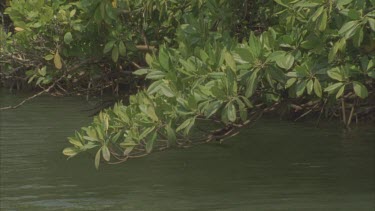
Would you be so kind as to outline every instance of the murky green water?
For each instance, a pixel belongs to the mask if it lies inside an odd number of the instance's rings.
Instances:
[[[256,210],[328,210],[370,211],[375,209],[375,127],[362,128],[349,133],[335,127],[319,129],[307,124],[296,124],[274,120],[264,120],[221,145],[217,144],[204,145],[182,150],[171,150],[153,154],[145,158],[135,159],[121,165],[103,165],[99,171],[95,170],[93,160],[85,155],[67,161],[60,151],[67,145],[66,137],[72,134],[75,130],[91,121],[84,110],[91,106],[80,98],[63,98],[41,97],[16,110],[0,112],[0,135],[1,161],[0,196],[1,210]],[[0,107],[18,102],[21,97],[7,94],[4,90],[0,95]]]

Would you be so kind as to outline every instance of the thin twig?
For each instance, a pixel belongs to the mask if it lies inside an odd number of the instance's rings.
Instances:
[[[21,102],[18,104],[13,106],[9,106],[0,108],[0,112],[2,110],[15,109],[21,106],[28,101],[33,99],[43,94],[44,93],[49,92],[49,90],[53,88],[60,80],[64,78],[64,76],[62,76],[46,89],[45,89],[38,93],[25,99]]]

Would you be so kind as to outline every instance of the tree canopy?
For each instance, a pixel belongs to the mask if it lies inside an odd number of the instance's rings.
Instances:
[[[64,149],[63,153],[70,158],[84,151],[95,152],[95,164],[97,168],[101,160],[109,162],[121,162],[127,159],[146,155],[155,150],[209,142],[234,135],[243,127],[253,122],[265,112],[297,113],[299,119],[311,113],[329,116],[339,116],[348,127],[354,115],[360,115],[364,110],[373,109],[374,102],[375,52],[375,0],[276,0],[272,1],[180,0],[164,0],[160,1],[146,0],[83,0],[77,1],[13,0],[5,11],[13,21],[14,33],[3,29],[0,33],[2,78],[22,77],[27,78],[29,84],[46,89],[51,87],[64,93],[81,92],[93,92],[110,87],[117,93],[123,80],[133,85],[133,89],[125,90],[131,94],[127,103],[118,102],[112,108],[104,110],[95,117],[91,125],[84,127],[69,138],[71,146]],[[216,125],[209,129],[199,127],[202,121],[211,121]],[[146,85],[139,87],[138,82],[146,80]]]

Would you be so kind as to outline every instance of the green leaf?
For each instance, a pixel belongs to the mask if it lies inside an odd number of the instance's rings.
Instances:
[[[157,70],[153,71],[151,71],[151,72],[147,74],[146,78],[148,79],[157,80],[162,79],[166,76],[165,72]]]
[[[197,69],[193,63],[189,61],[186,61],[182,59],[179,59],[179,62],[182,64],[186,71],[191,72],[196,72],[196,68]]]
[[[69,147],[67,149],[66,147],[63,151],[63,154],[67,156],[72,157],[78,154],[77,148],[73,147]]]
[[[333,79],[340,81],[344,81],[345,80],[345,76],[344,78],[343,74],[338,67],[334,67],[336,68],[333,68],[327,71],[328,76]]]
[[[331,92],[339,88],[345,84],[341,82],[337,82],[339,83],[336,83],[325,88],[324,91],[327,92]]]
[[[113,47],[116,41],[112,40],[113,41],[109,41],[108,44],[107,42],[104,48],[103,53],[105,54],[112,50]]]
[[[295,83],[297,79],[295,78],[291,78],[287,80],[285,87],[286,89],[290,87]]]
[[[235,72],[237,71],[237,67],[234,59],[232,55],[228,52],[226,52],[224,56],[224,58],[226,62],[227,65]]]
[[[321,98],[322,96],[322,89],[319,81],[316,77],[314,80],[314,91],[317,96]]]
[[[105,145],[103,145],[102,148],[102,155],[104,159],[104,160],[109,161],[110,161],[110,152],[107,146]]]
[[[311,17],[311,19],[314,23],[316,21],[319,16],[320,16],[324,9],[324,6],[320,6],[322,7],[319,7]]]
[[[60,54],[59,56],[59,51],[57,50],[54,56],[54,64],[57,69],[61,69],[62,68],[62,64]]]
[[[41,67],[43,68],[38,69],[38,73],[42,76],[45,76],[46,74],[46,66]]]
[[[359,47],[360,47],[364,37],[363,28],[359,28],[361,29],[357,30],[353,37],[353,42],[354,46],[358,48]]]
[[[118,46],[119,52],[121,56],[125,56],[126,54],[126,49],[125,45],[123,41],[120,41]]]
[[[165,49],[166,48],[161,48],[159,52],[159,62],[161,66],[164,70],[169,70],[169,56]]]
[[[54,57],[54,55],[50,54],[48,55],[47,55],[43,58],[48,61],[53,59]]]
[[[339,33],[340,34],[342,35],[353,28],[358,24],[358,21],[350,21],[348,22],[347,22],[340,28]]]
[[[236,48],[235,51],[234,55],[233,53],[234,60],[242,64],[247,63],[251,63],[254,59],[252,55],[252,54],[249,49],[245,48]]]
[[[151,71],[153,70],[150,69],[139,69],[133,72],[134,75],[143,75],[147,74]]]
[[[255,35],[253,32],[251,32],[249,42],[249,46],[250,50],[254,57],[259,57],[261,52],[261,44],[259,40]]]
[[[64,42],[69,45],[73,40],[73,38],[71,32],[67,32],[64,36]]]
[[[278,66],[282,68],[287,70],[291,68],[293,66],[294,62],[294,57],[289,53],[285,53],[287,54],[281,55],[275,58],[275,60]]]
[[[359,23],[358,21],[351,21],[346,23],[345,23],[339,31],[340,36],[341,35],[345,35],[343,36],[347,39],[351,37],[355,34],[357,27],[358,29]]]
[[[306,8],[311,7],[315,7],[321,4],[313,2],[310,2],[302,1],[294,5],[296,7],[301,7]]]
[[[358,11],[354,9],[349,9],[348,13],[347,14],[348,17],[353,20],[357,20],[361,18],[361,15],[362,11]]]
[[[337,7],[338,6],[344,6],[351,3],[353,0],[336,0]]]
[[[84,139],[90,141],[99,142],[99,139],[95,137],[87,136],[83,136]]]
[[[70,11],[70,17],[72,18],[76,13],[76,9],[72,9],[74,10]]]
[[[326,8],[321,16],[319,23],[319,29],[320,31],[324,31],[326,29],[328,16],[327,14],[327,10]]]
[[[366,87],[361,83],[357,81],[354,81],[353,84],[353,88],[356,95],[363,99],[367,97],[368,97],[368,91]]]
[[[257,71],[254,71],[251,75],[249,79],[248,80],[246,89],[245,94],[246,97],[248,98],[252,96],[256,89],[258,81],[257,83]]]
[[[210,117],[217,112],[222,105],[222,102],[217,100],[212,102],[211,102],[205,107],[205,111],[204,112],[206,118],[209,118]]]
[[[301,82],[298,84],[297,83],[296,90],[297,88],[296,93],[297,97],[303,96],[302,95],[304,92],[305,91],[307,82],[305,81],[303,81]]]
[[[156,81],[149,86],[147,90],[147,93],[151,95],[152,94],[156,93],[157,92],[161,89],[161,86],[160,85],[164,82],[161,80],[157,81]]]
[[[112,50],[112,60],[116,63],[117,62],[119,57],[119,53],[118,46],[114,46]]]
[[[150,127],[148,128],[143,130],[143,131],[139,136],[139,140],[142,140],[143,139],[149,134],[153,131],[154,131],[155,127],[153,126],[154,127]]]
[[[313,83],[314,83],[312,79],[310,79],[307,84],[306,86],[307,88],[307,92],[310,96],[313,90]]]
[[[228,113],[227,111],[228,119],[229,121],[234,122],[236,121],[236,109],[233,103],[231,102],[230,101],[227,105]]]
[[[339,42],[340,41],[336,42],[330,50],[329,54],[328,55],[328,59],[329,63],[332,63],[334,60],[338,51],[339,47]]]
[[[345,88],[345,85],[343,85],[339,90],[336,95],[336,99],[340,98],[344,92]]]
[[[253,105],[249,100],[249,99],[243,96],[240,96],[245,104],[248,108],[253,108],[254,106]]]
[[[153,135],[148,135],[151,136],[146,141],[146,152],[149,153],[152,151],[154,143],[157,137],[157,134],[155,130],[152,134]]]
[[[164,84],[162,84],[161,87],[161,92],[167,97],[174,97],[175,95],[171,88],[168,86]]]
[[[68,137],[69,142],[75,146],[78,147],[83,147],[83,143],[82,145],[81,141],[77,140],[77,139],[72,137]]]
[[[97,152],[95,158],[95,166],[98,171],[99,168],[100,161],[101,155],[101,149],[103,148],[100,148]]]
[[[188,119],[184,121],[181,125],[177,127],[176,132],[178,132],[183,129],[187,127],[189,125],[190,121],[190,119]]]
[[[130,147],[126,147],[123,154],[124,156],[128,156],[135,147],[136,146],[128,146]]]
[[[153,58],[152,57],[148,52],[145,57],[146,62],[151,68],[153,60]]]

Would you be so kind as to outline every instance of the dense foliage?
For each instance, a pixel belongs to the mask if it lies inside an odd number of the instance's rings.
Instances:
[[[129,97],[129,103],[118,102],[113,108],[105,110],[95,117],[91,125],[83,128],[68,140],[73,145],[62,152],[70,158],[83,151],[96,151],[95,163],[98,168],[102,156],[105,161],[123,161],[173,146],[183,146],[217,140],[236,134],[240,128],[254,121],[264,112],[294,113],[299,118],[315,112],[327,116],[339,116],[348,127],[353,118],[374,108],[375,48],[375,0],[313,0],[235,1],[196,0],[192,1],[156,1],[148,0],[126,1],[115,0],[75,1],[13,0],[6,12],[14,22],[16,34],[2,34],[1,42],[8,44],[2,47],[1,63],[5,66],[3,75],[12,76],[19,67],[25,68],[29,82],[43,87],[56,83],[68,90],[96,86],[116,86],[122,80],[149,80],[149,86]],[[209,130],[200,128],[201,121],[216,122]],[[130,71],[134,76],[124,74]]]

